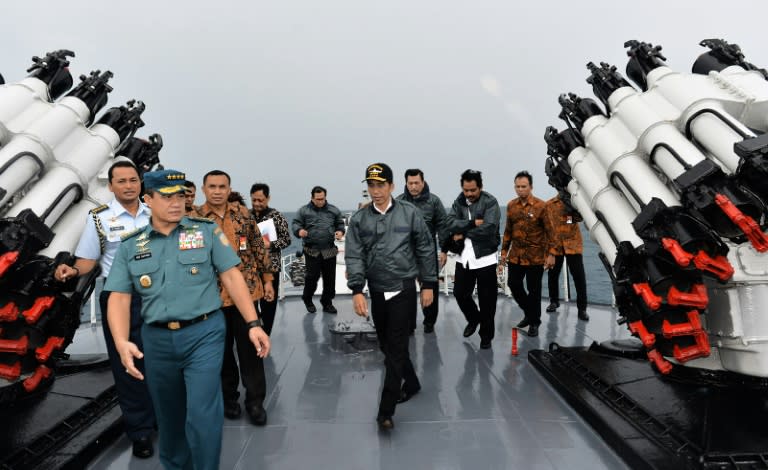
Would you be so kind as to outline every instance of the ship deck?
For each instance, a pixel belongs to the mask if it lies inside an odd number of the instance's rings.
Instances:
[[[420,326],[411,340],[411,356],[422,384],[422,391],[408,402],[397,407],[393,431],[379,431],[375,419],[383,373],[383,355],[377,351],[343,353],[332,350],[329,326],[336,317],[324,313],[307,314],[299,297],[290,297],[280,301],[272,337],[273,350],[266,362],[268,394],[265,406],[270,417],[266,427],[254,427],[245,416],[239,420],[225,420],[221,469],[362,469],[453,469],[476,468],[499,469],[613,469],[628,467],[529,364],[526,353],[534,349],[545,349],[553,340],[562,345],[588,345],[593,341],[628,337],[627,331],[616,324],[616,313],[608,307],[590,306],[591,322],[577,322],[575,304],[561,304],[558,314],[544,314],[538,339],[519,334],[519,356],[511,356],[511,329],[523,316],[512,299],[499,296],[495,338],[491,350],[480,350],[478,335],[465,340],[462,335],[465,322],[453,298],[440,294],[440,313],[434,334],[424,334]],[[130,441],[123,435],[89,464],[89,469],[162,469],[156,455],[146,460],[132,458]],[[339,309],[352,309],[350,296],[338,296],[335,303]],[[97,338],[101,331],[97,329],[92,332]]]

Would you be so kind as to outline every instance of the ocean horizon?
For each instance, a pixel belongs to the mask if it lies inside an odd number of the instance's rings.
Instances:
[[[600,247],[590,239],[589,234],[583,224],[579,224],[584,242],[584,251],[583,258],[587,284],[587,294],[589,303],[610,305],[613,301],[611,280],[599,257]],[[301,250],[301,240],[292,233],[292,242],[290,246],[282,251],[284,256]],[[545,272],[542,284],[542,298],[548,298],[547,274]],[[503,236],[505,222],[505,206],[501,206],[501,213],[500,232]],[[289,227],[296,212],[281,211],[288,221]],[[575,300],[575,288],[571,279],[571,300]],[[341,210],[342,214],[353,214],[357,209],[351,210]],[[560,297],[565,296],[561,287]],[[562,279],[559,284],[562,286]]]

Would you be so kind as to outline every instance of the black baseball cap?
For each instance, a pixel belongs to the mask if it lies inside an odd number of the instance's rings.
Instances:
[[[371,181],[375,181],[393,183],[393,173],[390,167],[383,163],[375,163],[368,166],[366,170],[366,174],[363,182]]]

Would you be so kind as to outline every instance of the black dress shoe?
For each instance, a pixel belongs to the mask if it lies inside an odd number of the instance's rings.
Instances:
[[[150,457],[154,454],[154,450],[151,438],[149,436],[145,436],[133,441],[132,451],[133,455],[139,458],[145,459]]]
[[[589,321],[589,317],[590,318],[586,311],[587,310],[578,310],[578,319],[584,321]]]
[[[403,388],[404,389],[401,389],[400,395],[397,400],[396,403],[400,404],[401,403],[407,402],[409,400],[421,390],[421,389],[420,385],[418,388],[412,391],[407,391]]]
[[[491,347],[491,340],[486,340],[488,341],[483,340],[482,342],[481,340],[480,347],[482,349],[490,349]]]
[[[267,422],[267,414],[265,409],[261,406],[247,406],[247,412],[251,423],[257,426],[265,426]]]
[[[526,318],[525,318],[519,322],[516,326],[518,328],[524,328],[529,326],[530,324],[529,320]]]
[[[380,429],[385,430],[389,430],[393,429],[394,425],[394,423],[392,419],[392,417],[383,416],[379,416],[378,418],[377,416],[377,422]]]
[[[555,312],[559,306],[559,302],[550,302],[550,303],[546,308],[546,312],[549,313]]]
[[[423,329],[424,333],[428,334],[430,333],[434,333],[434,325],[425,323],[423,326]]]
[[[531,325],[528,330],[528,333],[527,333],[529,337],[537,337],[538,335],[538,326],[535,325]]]
[[[323,306],[323,312],[333,314],[337,314],[338,312],[336,308],[331,304],[329,304]]]
[[[469,337],[473,335],[477,329],[479,325],[480,324],[474,323],[476,324],[469,323],[465,328],[463,332],[463,336],[465,337]]]
[[[224,416],[228,419],[240,419],[242,412],[240,405],[237,401],[226,402],[225,400],[224,407]]]
[[[305,306],[307,310],[308,313],[316,313],[317,311],[316,307],[315,306],[312,302],[305,302]]]

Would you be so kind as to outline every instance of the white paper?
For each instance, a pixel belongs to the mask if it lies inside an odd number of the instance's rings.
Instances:
[[[277,236],[276,229],[273,219],[268,219],[264,221],[257,224],[262,236],[269,240],[271,242],[277,240]]]

